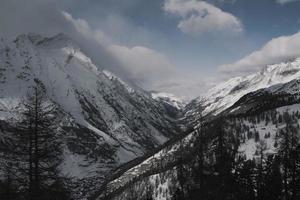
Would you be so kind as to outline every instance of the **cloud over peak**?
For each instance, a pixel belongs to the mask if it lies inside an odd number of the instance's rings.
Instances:
[[[168,13],[179,16],[181,18],[177,26],[183,33],[195,36],[200,35],[206,33],[218,32],[233,34],[239,34],[243,31],[243,27],[242,23],[238,18],[231,14],[222,10],[219,8],[204,1],[190,0],[165,0],[163,9]]]
[[[120,64],[121,68],[118,69],[118,71],[112,71],[115,73],[122,76],[122,78],[125,78],[144,88],[149,89],[153,89],[155,83],[159,82],[163,82],[171,77],[175,70],[175,66],[171,64],[171,63],[165,55],[153,49],[149,48],[145,46],[136,46],[130,47],[117,43],[100,29],[92,29],[87,21],[83,19],[79,18],[74,18],[71,14],[66,12],[61,12],[64,16],[75,28],[82,36],[86,38],[91,39],[95,42],[104,47],[109,54]],[[110,70],[111,70],[111,66],[105,66]],[[122,70],[124,74],[120,74],[120,70]]]
[[[300,32],[292,35],[287,36],[283,36],[276,38],[274,38],[267,43],[259,50],[255,51],[249,55],[248,55],[234,63],[220,66],[219,69],[223,72],[234,74],[249,72],[257,71],[262,67],[266,65],[271,64],[285,60],[298,57],[300,56]]]

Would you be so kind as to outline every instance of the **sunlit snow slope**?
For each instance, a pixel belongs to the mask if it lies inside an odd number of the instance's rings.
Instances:
[[[286,83],[292,80],[300,78],[300,58],[289,61],[271,65],[264,67],[261,71],[251,75],[243,77],[236,77],[229,80],[223,83],[219,84],[207,92],[204,97],[199,97],[191,103],[198,105],[198,106],[192,106],[193,108],[187,111],[186,115],[192,115],[198,111],[199,106],[203,109],[202,115],[216,115],[221,112],[228,108],[238,101],[241,97],[249,93],[260,89],[269,87],[273,85]]]

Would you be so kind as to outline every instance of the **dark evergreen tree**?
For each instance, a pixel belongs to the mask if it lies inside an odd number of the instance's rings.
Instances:
[[[255,132],[255,142],[259,142],[260,140],[260,136],[258,131],[256,129]]]
[[[246,158],[240,156],[237,160],[235,164],[235,172],[234,176],[235,182],[235,190],[233,194],[235,199],[254,200],[255,198],[255,170],[255,161],[251,160],[246,160]]]
[[[278,156],[270,155],[267,160],[266,165],[266,173],[264,181],[264,199],[273,200],[278,200],[282,199],[281,193],[282,189],[282,182],[280,168],[280,160]]]
[[[297,172],[298,168],[297,165],[298,159],[297,152],[298,140],[299,142],[298,133],[299,133],[295,123],[297,122],[286,112],[283,116],[284,121],[286,122],[286,126],[285,130],[282,130],[281,133],[280,138],[281,136],[279,153],[281,158],[283,171],[283,198],[286,199],[294,199],[299,189],[297,187]]]
[[[232,191],[234,183],[233,175],[232,172],[235,156],[236,151],[234,150],[232,146],[233,141],[229,141],[229,136],[225,133],[226,127],[226,123],[224,119],[221,118],[216,121],[215,126],[216,134],[215,147],[216,147],[215,151],[216,159],[215,168],[217,175],[216,179],[217,183],[217,189],[215,193],[215,199],[222,199],[222,200],[230,198]]]
[[[204,178],[205,180],[204,173],[205,151],[206,145],[206,141],[205,137],[204,128],[202,125],[202,117],[200,117],[199,124],[197,130],[198,145],[197,150],[197,166],[195,178],[197,179],[196,182],[199,183],[199,192],[200,198],[204,191]]]
[[[18,188],[15,181],[13,174],[12,168],[12,164],[10,162],[6,162],[6,165],[4,171],[4,176],[2,181],[0,181],[0,199],[11,200],[16,200],[20,199],[20,193],[18,192]]]
[[[185,170],[184,161],[184,141],[182,140],[180,140],[178,145],[179,147],[178,156],[177,161],[178,159],[177,172],[177,178],[179,186],[176,191],[175,198],[177,200],[183,199],[185,198],[187,182],[187,174]]]
[[[18,180],[25,190],[25,194],[26,199],[35,200],[39,200],[48,199],[49,194],[60,193],[52,190],[56,189],[63,190],[64,187],[61,181],[60,184],[61,188],[57,187],[60,178],[57,170],[60,163],[62,154],[60,144],[54,130],[55,123],[59,123],[55,120],[56,112],[55,107],[48,100],[44,85],[39,80],[35,79],[35,84],[23,101],[24,112],[22,121],[18,124],[17,128],[19,129],[15,148],[16,159],[18,174]]]
[[[290,174],[291,178],[290,179],[291,199],[294,200],[299,199],[300,197],[300,144],[298,143],[299,139],[297,136],[298,132],[298,130],[297,129],[293,129],[291,132],[291,149],[289,153],[290,169]]]
[[[257,147],[258,157],[256,171],[256,181],[257,199],[260,200],[264,200],[265,192],[264,188],[265,186],[265,155],[264,151],[266,150],[266,145],[262,140]]]

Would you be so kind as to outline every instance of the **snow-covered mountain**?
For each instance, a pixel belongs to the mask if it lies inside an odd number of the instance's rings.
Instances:
[[[178,108],[176,109],[181,110],[185,107],[186,103],[181,99],[172,94],[163,92],[151,92],[152,97],[155,99],[160,100],[173,107]]]
[[[300,79],[300,58],[298,58],[293,60],[276,64],[270,65],[265,67],[259,72],[243,77],[236,77],[229,80],[216,86],[208,91],[205,96],[197,98],[190,103],[194,105],[187,105],[191,108],[187,110],[186,115],[189,116],[190,115],[194,116],[194,113],[198,112],[201,106],[203,116],[210,115],[216,115],[220,113],[228,108],[238,101],[240,98],[249,93],[260,89],[267,88],[273,85],[279,84],[283,84],[296,79]]]
[[[98,194],[98,200],[107,199],[121,200],[122,199],[136,199],[143,200],[151,198],[156,199],[170,200],[173,199],[177,189],[181,187],[180,184],[183,164],[186,172],[192,176],[187,180],[190,187],[193,183],[193,169],[198,158],[199,145],[204,136],[206,145],[204,161],[205,174],[215,176],[215,166],[217,149],[216,146],[218,135],[223,134],[223,138],[228,149],[235,152],[235,156],[245,158],[245,160],[258,160],[269,155],[277,154],[280,148],[280,144],[285,134],[293,135],[300,141],[299,126],[300,128],[300,58],[294,60],[268,66],[259,72],[245,77],[240,77],[234,78],[211,89],[205,97],[198,98],[192,101],[184,108],[185,116],[185,121],[188,125],[192,126],[189,133],[170,142],[166,147],[125,170],[121,173],[116,174]],[[204,135],[200,137],[200,131]],[[202,124],[200,129],[199,123]]]
[[[176,120],[172,117],[165,106],[158,100],[153,99],[149,93],[137,88],[133,88],[117,77],[106,71],[99,70],[101,66],[94,63],[71,38],[63,34],[59,34],[53,37],[44,37],[33,34],[19,35],[14,41],[7,41],[1,38],[0,45],[0,122],[2,122],[0,133],[1,142],[6,143],[5,138],[11,130],[9,125],[20,117],[22,99],[26,96],[29,87],[34,84],[34,79],[40,80],[45,86],[49,100],[60,110],[57,131],[61,133],[64,146],[64,161],[61,167],[63,173],[78,179],[95,178],[99,183],[107,172],[143,154],[164,143],[178,133]]]
[[[213,88],[203,97],[195,99],[186,105],[179,99],[170,94],[154,92],[148,92],[128,83],[107,70],[100,70],[100,64],[92,61],[71,38],[63,34],[59,34],[53,37],[46,37],[30,34],[18,36],[14,41],[0,40],[0,146],[0,157],[5,158],[5,147],[11,143],[14,132],[14,124],[21,116],[23,99],[36,79],[43,83],[49,100],[57,109],[57,131],[63,144],[63,162],[60,167],[62,173],[74,178],[76,195],[80,199],[95,193],[95,199],[138,199],[142,200],[151,198],[170,200],[179,184],[179,164],[186,163],[185,171],[189,173],[197,160],[197,153],[201,140],[199,126],[206,139],[205,165],[207,174],[214,174],[214,168],[216,149],[216,138],[221,130],[226,142],[226,146],[247,159],[256,159],[258,150],[264,145],[263,154],[277,154],[282,134],[287,132],[287,122],[292,127],[300,127],[300,58],[294,60],[268,66],[258,73],[244,77],[234,78]]]
[[[154,199],[173,200],[176,189],[180,186],[180,181],[178,177],[179,167],[183,163],[187,164],[185,170],[189,171],[197,158],[197,149],[199,142],[199,134],[195,131],[185,137],[175,142],[149,157],[135,166],[129,169],[108,183],[105,188],[105,192],[102,191],[96,200],[109,199],[118,200],[129,199],[146,200],[150,196]],[[240,143],[237,150],[237,155],[244,157],[249,160],[259,160],[261,156],[258,152],[263,148],[263,152],[265,159],[268,155],[277,154],[280,147],[281,135],[286,129],[286,121],[280,121],[283,116],[288,114],[295,123],[295,127],[300,125],[300,104],[293,104],[295,105],[281,107],[260,113],[254,116],[241,117],[237,118],[232,118],[225,121],[229,125],[226,129],[226,145],[233,146],[236,144],[228,138],[233,138]],[[214,140],[212,139],[209,143],[205,158],[206,173],[213,173],[214,154],[215,154]],[[214,130],[210,130],[207,134],[215,134]],[[215,130],[216,124],[209,128]]]

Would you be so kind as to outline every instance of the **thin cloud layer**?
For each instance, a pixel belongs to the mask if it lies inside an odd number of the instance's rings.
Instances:
[[[136,84],[144,88],[149,89],[153,89],[154,84],[160,83],[165,81],[174,75],[176,68],[171,63],[166,56],[152,49],[143,46],[139,46],[129,47],[115,43],[112,39],[99,29],[93,30],[88,23],[88,22],[83,19],[74,19],[71,14],[66,12],[62,12],[65,17],[68,21],[74,25],[75,29],[79,32],[85,37],[93,40],[104,46],[113,58],[118,61],[122,68],[126,73],[126,79],[131,81]],[[120,75],[120,72],[114,72]],[[109,67],[105,67],[109,69]]]
[[[116,45],[112,45],[108,47],[111,53],[117,58],[130,73],[131,77],[130,78],[136,83],[144,87],[148,88],[150,83],[151,86],[156,83],[161,81],[165,79],[169,79],[174,72],[175,71],[174,67],[166,57],[162,54],[146,47],[141,46],[137,46],[130,48],[124,46]]]
[[[266,44],[259,50],[256,51],[232,64],[223,65],[219,67],[220,71],[225,72],[231,74],[244,74],[244,73],[256,71],[262,68],[263,66],[290,59],[300,56],[300,32],[296,33],[296,34],[288,36],[283,36],[273,39]]]
[[[198,96],[213,84],[230,76],[253,72],[265,65],[300,56],[300,33],[273,39],[260,49],[232,64],[219,66],[220,73],[216,73],[218,65],[241,56],[242,52],[248,52],[256,48],[256,45],[246,45],[261,41],[254,36],[254,40],[244,37],[254,35],[259,31],[264,34],[268,29],[260,25],[259,30],[255,27],[247,27],[247,34],[243,34],[235,41],[223,36],[240,34],[244,32],[241,20],[232,14],[224,11],[213,4],[231,6],[232,13],[239,13],[238,9],[243,8],[237,0],[211,0],[207,1],[193,0],[164,0],[162,6],[159,1],[135,0],[121,0],[117,3],[113,1],[86,1],[76,0],[72,1],[58,0],[1,0],[0,13],[0,35],[13,40],[19,34],[31,32],[49,36],[62,32],[68,35],[76,41],[84,52],[100,67],[111,71],[126,81],[136,84],[146,89],[170,92],[180,96],[193,97]],[[272,12],[263,12],[270,19],[270,24],[279,24],[280,29],[275,35],[279,35],[295,31],[293,19],[299,5],[295,3],[293,15],[289,16],[290,6],[279,6],[282,10],[282,17],[275,17]],[[252,16],[253,10],[240,14],[246,26],[250,20],[257,21],[261,16]],[[278,3],[284,4],[294,2],[291,0],[272,0],[267,3],[278,9]],[[180,32],[197,37],[182,37]],[[178,27],[178,31],[174,33],[174,20]],[[288,21],[283,23],[281,18],[288,17]],[[238,52],[241,45],[244,51]],[[210,75],[216,78],[207,79]],[[173,58],[172,63],[167,57]],[[271,37],[268,33],[267,38]]]
[[[275,0],[278,2],[276,3],[284,4],[298,1],[300,0]]]
[[[69,13],[61,10],[63,7],[58,0],[33,0],[29,1],[23,0],[4,0],[0,9],[0,36],[12,39],[20,34],[32,32],[41,34],[47,36],[52,36],[58,33],[62,32],[68,35],[76,41],[84,52],[91,57],[96,64],[103,69],[107,69],[118,75],[126,81],[140,86],[147,89],[151,89],[160,90],[159,85],[163,85],[167,81],[174,76],[176,70],[166,56],[156,50],[143,46],[138,46],[128,47],[118,43],[112,38],[99,28],[93,29],[85,19],[75,18]],[[17,12],[10,12],[14,10]]]
[[[195,36],[207,33],[217,32],[220,33],[222,32],[228,34],[239,34],[243,32],[243,26],[241,22],[238,18],[231,14],[227,12],[223,11],[219,8],[212,5],[204,1],[188,0],[165,0],[164,9],[167,12],[180,17],[181,18],[177,26],[184,33]]]

